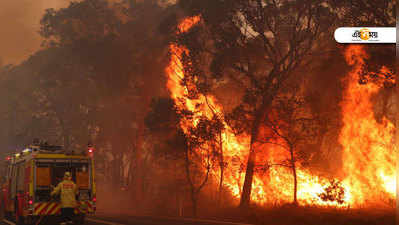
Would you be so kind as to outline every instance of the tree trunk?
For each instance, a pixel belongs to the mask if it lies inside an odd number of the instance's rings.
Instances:
[[[136,137],[137,143],[136,141],[135,157],[136,165],[134,175],[136,179],[135,182],[135,197],[136,201],[141,201],[143,196],[143,182],[144,182],[142,174],[143,174],[143,150],[142,148],[144,141],[141,135],[141,122],[139,126],[139,131]]]
[[[294,205],[298,205],[297,198],[297,177],[295,161],[294,152],[292,151],[294,151],[292,147],[290,147],[291,163],[291,167],[294,179],[294,196],[293,203]]]
[[[119,154],[115,154],[112,163],[112,172],[113,170],[112,177],[112,183],[119,191],[120,185],[120,176],[121,170],[120,172],[121,166],[120,167],[121,162],[120,159]]]
[[[197,207],[198,207],[197,205],[198,201],[197,197],[197,193],[194,192],[196,191],[192,191],[191,193],[192,205],[192,213],[194,218],[198,217],[197,216]]]
[[[191,191],[192,209],[193,218],[197,216],[197,194],[194,182],[191,179],[190,174],[190,167],[189,163],[190,163],[188,154],[189,154],[188,150],[185,155],[185,161],[186,177],[188,181]]]
[[[70,144],[70,136],[68,131],[65,131],[64,138],[64,148],[67,150],[69,150]]]
[[[223,143],[222,134],[220,131],[219,135],[219,139],[220,155],[220,173],[219,188],[218,199],[218,203],[219,207],[221,206],[222,198],[223,185],[224,173],[224,164],[223,147]]]
[[[218,137],[219,135],[219,141],[220,155],[219,159],[220,173],[219,187],[217,199],[218,205],[219,206],[221,205],[222,197],[223,186],[224,172],[224,162],[223,149],[223,145],[222,132],[219,132]],[[218,116],[214,109],[209,103],[207,98],[205,95],[205,99],[207,104],[209,108],[212,112],[214,116]]]
[[[256,151],[255,146],[254,146],[257,141],[260,126],[263,119],[263,115],[265,115],[264,108],[265,110],[267,106],[268,105],[264,104],[263,105],[259,110],[257,110],[254,116],[254,120],[252,126],[251,134],[250,147],[249,155],[247,163],[246,171],[241,198],[240,205],[241,208],[245,208],[249,206],[250,202],[251,192],[253,179],[256,156]]]
[[[246,171],[241,198],[240,207],[245,208],[249,206],[251,193],[253,177],[255,163],[256,153],[254,147],[254,139],[255,139],[257,135],[251,135],[250,151],[247,163]]]
[[[148,183],[147,179],[148,169],[146,159],[143,159],[142,165],[141,180],[141,186],[142,200],[146,200],[144,199],[149,196],[147,196],[149,190],[148,189]]]
[[[292,166],[292,170],[294,178],[294,197],[293,204],[296,205],[298,204],[297,199],[297,176],[295,164]]]
[[[69,137],[69,131],[68,131],[64,122],[56,112],[57,116],[57,117],[61,127],[63,139],[63,147],[67,152],[69,149],[70,142]]]

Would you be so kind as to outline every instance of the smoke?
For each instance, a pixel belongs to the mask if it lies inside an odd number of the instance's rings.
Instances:
[[[47,8],[58,8],[67,6],[71,0],[20,0],[16,1],[12,0],[4,0],[0,2],[0,26],[2,29],[2,34],[0,37],[0,58],[3,64],[17,64],[24,60],[40,48],[40,46],[42,39],[38,33],[40,26],[40,20],[42,16]]]

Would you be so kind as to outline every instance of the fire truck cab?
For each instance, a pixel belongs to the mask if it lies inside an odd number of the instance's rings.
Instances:
[[[96,189],[94,173],[93,149],[89,147],[88,152],[81,154],[76,154],[64,151],[61,146],[54,146],[44,145],[36,146],[32,145],[21,152],[7,158],[5,181],[2,186],[2,201],[4,214],[7,219],[15,221],[18,224],[36,224],[38,220],[45,221],[43,220],[59,221],[61,208],[60,209],[59,199],[52,198],[50,194],[52,190],[63,178],[65,172],[68,171],[72,174],[72,178],[79,188],[79,193],[77,197],[78,206],[75,209],[76,223],[84,223],[85,214],[94,214],[96,207]]]

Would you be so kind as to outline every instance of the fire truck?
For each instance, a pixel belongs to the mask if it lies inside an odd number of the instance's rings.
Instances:
[[[28,147],[22,151],[6,158],[6,172],[4,182],[2,185],[2,203],[5,217],[21,225],[35,224],[43,220],[56,222],[60,220],[60,206],[59,199],[53,198],[50,194],[52,190],[63,178],[65,172],[68,171],[72,174],[72,178],[79,188],[79,193],[77,197],[77,201],[78,205],[75,209],[75,223],[83,225],[86,214],[95,214],[96,206],[96,190],[93,155],[93,149],[90,145],[86,151],[78,154],[71,151],[67,151],[63,150],[62,146],[51,146],[47,144],[41,145],[36,144]]]

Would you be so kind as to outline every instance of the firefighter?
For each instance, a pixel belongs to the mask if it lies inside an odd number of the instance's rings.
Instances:
[[[61,206],[61,214],[63,222],[62,224],[68,223],[69,224],[73,224],[72,220],[74,216],[74,210],[77,205],[76,198],[75,196],[78,194],[78,189],[76,184],[72,181],[72,177],[70,172],[65,172],[63,180],[57,186],[51,193],[51,196],[55,195],[60,194]]]

